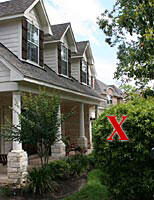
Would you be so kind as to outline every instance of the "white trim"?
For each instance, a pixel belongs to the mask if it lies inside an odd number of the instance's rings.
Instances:
[[[24,17],[24,14],[19,14],[17,15],[8,16],[2,17],[1,16],[0,21],[12,19],[22,17]]]
[[[39,81],[32,79],[28,78],[24,78],[24,82],[25,81],[36,84],[44,86],[55,89],[60,90],[71,93],[77,95],[81,96],[86,97],[100,101],[106,101],[103,99],[99,98],[90,96],[90,95],[83,94],[78,92],[73,91],[68,89],[62,88],[59,86],[57,86],[43,82],[44,81]]]
[[[82,58],[84,56],[71,56],[71,58]]]
[[[52,41],[44,41],[44,44],[57,43],[62,41],[60,40],[56,40]]]
[[[18,83],[14,82],[2,82],[4,83],[0,83],[0,92],[7,92],[12,91],[16,91],[20,88],[18,88]]]
[[[72,25],[68,25],[68,26],[62,36],[60,40],[61,41],[62,41],[69,29],[70,29],[70,30],[73,40],[76,52],[77,52],[77,47],[75,39],[73,33],[71,26]]]

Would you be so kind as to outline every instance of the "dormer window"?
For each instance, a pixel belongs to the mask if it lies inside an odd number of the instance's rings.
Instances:
[[[82,60],[82,82],[86,84],[87,84],[87,64],[85,60]]]
[[[89,85],[89,67],[87,62],[83,59],[82,58],[80,65],[80,69],[81,83],[83,83]]]
[[[23,18],[22,23],[22,59],[28,62],[32,62],[32,64],[34,64],[38,65],[42,67],[44,66],[43,48],[44,34],[44,32],[32,24],[28,22],[26,18]]]
[[[39,29],[38,29],[33,25],[29,23],[28,24],[27,42],[27,59],[33,62],[38,63],[39,63]]]
[[[71,78],[71,50],[65,46],[66,45],[60,42],[58,44],[58,71],[59,75],[63,75],[63,76]]]
[[[62,59],[61,66],[61,74],[67,76],[68,76],[68,72],[69,74],[68,69],[68,48],[67,48],[63,45],[62,44],[61,53],[61,61]]]
[[[111,95],[107,95],[107,104],[111,105],[113,103],[112,100],[112,96]]]

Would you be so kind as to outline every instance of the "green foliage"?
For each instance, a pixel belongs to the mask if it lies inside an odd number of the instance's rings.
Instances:
[[[22,101],[23,102],[22,107],[22,112],[19,116],[20,120],[20,124],[17,126],[12,126],[8,128],[7,129],[8,134],[6,136],[9,140],[13,140],[21,142],[25,144],[34,145],[36,145],[38,150],[38,154],[41,160],[42,166],[48,163],[49,155],[51,147],[56,141],[58,141],[59,136],[58,138],[59,127],[62,121],[58,114],[60,101],[58,96],[49,97],[45,91],[41,90],[39,95],[33,95],[31,94],[23,96]]]
[[[154,79],[154,31],[153,27],[154,15],[153,16],[154,8],[154,0],[116,0],[115,4],[111,12],[106,10],[98,20],[99,27],[101,28],[106,36],[106,42],[112,47],[118,44],[118,50],[117,57],[119,62],[118,63],[117,69],[115,73],[115,78],[120,79],[125,83],[133,78],[136,82],[136,84],[141,84],[142,87],[151,80]]]
[[[72,177],[74,177],[79,176],[88,171],[90,163],[89,161],[89,157],[84,155],[78,155],[67,158],[66,160],[64,160],[54,161],[45,166],[44,166],[41,168],[33,169],[29,172],[28,179],[28,191],[33,192],[31,193],[43,195],[45,192],[48,193],[49,193],[55,190],[58,185],[58,182],[62,180],[66,180]]]
[[[59,180],[63,180],[64,178],[64,180],[69,178],[70,176],[70,167],[69,163],[68,163],[64,160],[58,160],[60,161],[55,161],[50,163],[49,165],[50,171],[50,176],[52,176],[52,179],[56,181]]]
[[[66,160],[66,161],[70,166],[70,172],[71,176],[78,176],[82,174],[83,173],[88,170],[89,166],[89,162],[88,157],[81,154],[77,155],[71,157]]]
[[[146,200],[153,199],[154,192],[154,161],[150,159],[150,152],[154,144],[154,98],[145,99],[140,97],[138,97],[125,104],[121,104],[112,107],[105,111],[97,120],[94,125],[94,139],[95,157],[100,167],[104,173],[104,175],[102,178],[102,182],[108,186],[110,194],[112,199],[121,200],[121,199],[126,200]],[[123,125],[123,129],[129,138],[129,142],[121,142],[116,139],[112,142],[109,142],[106,140],[113,131],[113,128],[110,122],[108,121],[107,116],[113,116],[113,115],[118,117],[119,123],[121,120],[121,116],[128,116],[127,120]]]
[[[28,191],[38,195],[43,195],[44,193],[48,193],[54,191],[54,190],[56,186],[55,182],[53,181],[51,176],[50,175],[50,168],[46,166],[46,167],[39,168],[35,168],[30,171],[28,177]]]
[[[107,188],[103,185],[102,185],[101,181],[101,177],[102,173],[100,170],[96,169],[92,171],[88,174],[88,181],[87,185],[82,188],[81,191],[75,194],[70,197],[69,197],[64,200],[107,200],[108,194]]]

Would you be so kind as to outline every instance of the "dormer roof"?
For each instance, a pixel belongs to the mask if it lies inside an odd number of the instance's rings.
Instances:
[[[71,24],[69,23],[65,23],[61,24],[51,25],[51,27],[53,34],[52,36],[49,36],[45,38],[45,41],[57,41],[61,40],[62,37],[67,30],[70,25],[71,27]]]
[[[8,0],[10,1],[2,2],[0,4],[0,21],[5,20],[17,18],[24,17],[28,18],[27,17],[29,12],[36,6],[37,9],[41,16],[41,20],[43,25],[43,29],[46,34],[52,34],[52,32],[50,22],[44,6],[43,0]]]

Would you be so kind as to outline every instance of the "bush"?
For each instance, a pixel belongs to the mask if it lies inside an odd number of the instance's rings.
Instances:
[[[57,181],[58,180],[64,180],[69,178],[70,176],[70,165],[64,160],[58,160],[60,161],[55,161],[50,163],[49,165],[50,171],[50,176],[51,176],[53,180]]]
[[[87,156],[80,154],[78,155],[76,155],[69,158],[68,157],[66,161],[70,166],[70,175],[73,176],[78,176],[87,171],[89,167],[89,161]]]
[[[52,178],[50,174],[50,169],[47,165],[45,168],[45,166],[41,168],[35,168],[30,171],[28,177],[28,191],[34,193],[34,194],[43,195],[44,193],[48,193],[54,191],[56,183],[55,185],[55,183]]]
[[[35,168],[30,171],[28,177],[28,191],[32,192],[32,193],[41,195],[45,193],[49,193],[55,190],[58,185],[58,182],[62,180],[66,180],[72,177],[79,176],[84,173],[89,169],[89,163],[90,165],[89,158],[90,157],[83,155],[77,155],[70,157],[65,160],[54,161],[45,166],[44,167],[35,169]]]
[[[94,142],[95,156],[99,164],[99,167],[102,169],[104,176],[102,180],[109,188],[111,196],[111,199],[122,200],[149,200],[153,199],[154,191],[154,161],[150,159],[150,152],[154,144],[154,99],[144,99],[138,97],[131,101],[126,104],[121,104],[110,108],[103,113],[98,119],[95,123],[93,128]],[[107,139],[112,132],[113,132],[113,128],[106,116],[114,116],[112,115],[118,116],[121,122],[121,116],[127,115],[128,117],[123,125],[123,129],[129,138],[129,142],[121,142],[116,139],[112,142],[108,142]]]

